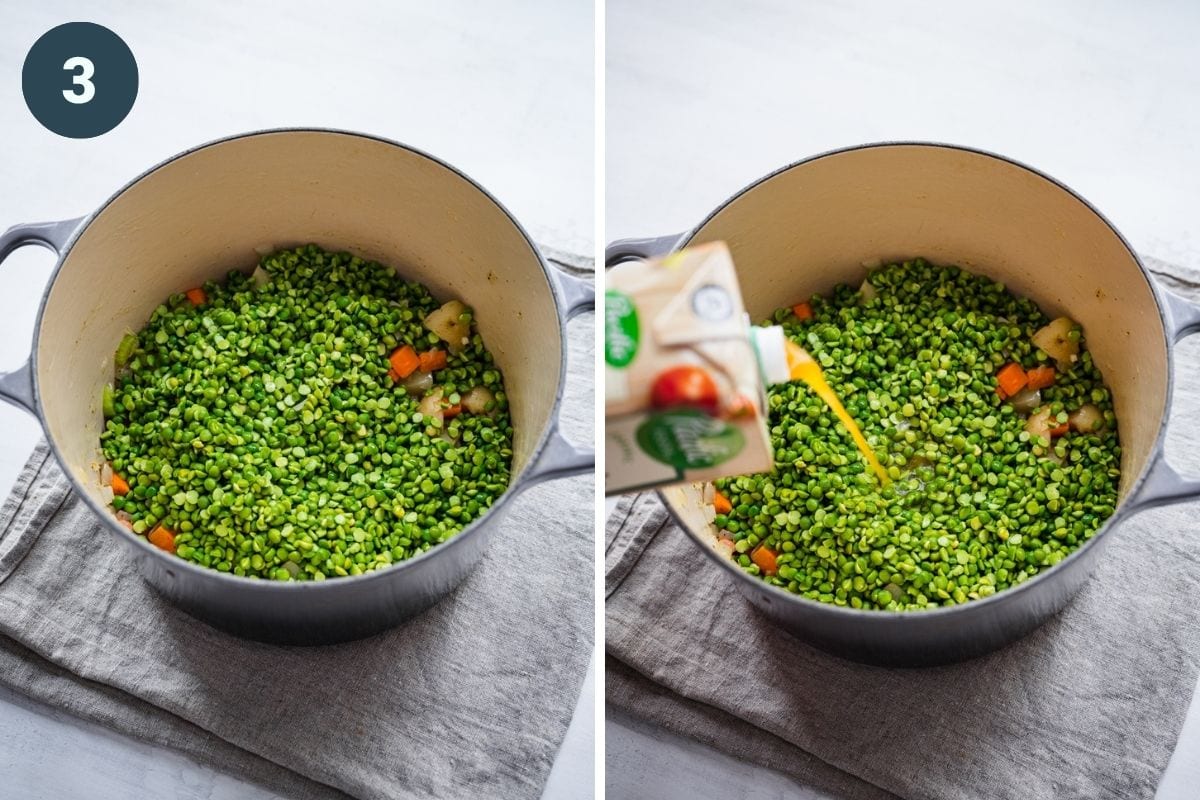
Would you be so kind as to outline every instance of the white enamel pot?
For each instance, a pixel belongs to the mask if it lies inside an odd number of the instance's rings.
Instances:
[[[943,144],[899,142],[868,145],[829,152],[785,167],[735,194],[687,234],[612,243],[605,256],[608,264],[662,253],[694,243],[725,240],[731,248],[750,318],[763,320],[782,304],[864,279],[863,261],[925,257],[936,263],[953,264],[1003,281],[1013,292],[1032,298],[1050,315],[1066,314],[1083,324],[1089,348],[1112,391],[1122,447],[1120,501],[1113,515],[1090,540],[1062,562],[1014,588],[962,605],[917,612],[866,611],[820,603],[794,595],[751,576],[713,550],[714,530],[704,517],[700,484],[670,488],[661,493],[666,506],[691,538],[762,612],[803,640],[850,659],[886,665],[924,665],[952,662],[985,653],[1025,635],[1061,609],[1087,580],[1110,539],[1134,512],[1200,496],[1200,482],[1181,478],[1164,459],[1163,442],[1169,416],[1175,342],[1200,329],[1200,308],[1158,286],[1127,242],[1104,216],[1069,188],[1033,168],[995,154]]]
[[[73,486],[156,589],[187,612],[233,633],[269,641],[302,644],[324,643],[369,636],[423,610],[451,591],[480,559],[509,507],[523,490],[544,480],[593,471],[594,454],[569,444],[557,430],[566,366],[565,322],[595,305],[592,283],[549,266],[521,226],[500,203],[467,176],[430,155],[382,138],[335,130],[293,129],[257,132],[208,143],[167,160],[130,182],[86,218],[12,227],[0,236],[0,260],[18,246],[38,243],[59,255],[38,313],[29,363],[0,378],[0,397],[39,417],[54,453]],[[512,484],[485,514],[447,542],[413,558],[362,576],[296,583],[249,579],[204,568],[161,551],[117,524],[102,497],[99,477],[102,387],[112,379],[115,346],[126,330],[139,330],[164,297],[236,269],[251,269],[261,246],[282,247],[311,242],[390,264],[405,278],[425,283],[437,298],[460,298],[475,309],[479,330],[504,375],[514,426]]]

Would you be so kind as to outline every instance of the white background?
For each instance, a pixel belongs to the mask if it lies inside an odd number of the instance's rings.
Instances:
[[[1122,2],[1118,0],[869,2],[865,0],[748,0],[732,3],[715,0],[607,0],[606,238],[649,236],[688,230],[740,187],[789,162],[832,148],[878,140],[928,139],[983,147],[1024,161],[1067,183],[1099,207],[1140,251],[1189,267],[1200,268],[1200,8],[1195,2]],[[624,719],[607,725],[607,784],[612,800],[640,797],[686,800],[717,797],[770,798],[817,796],[789,779]],[[1193,708],[1176,754],[1159,790],[1159,798],[1195,798],[1200,780],[1200,709]],[[1181,368],[1196,368],[1198,363],[1180,358]]]
[[[220,136],[267,127],[312,125],[361,130],[405,142],[438,155],[468,173],[501,200],[541,243],[590,256],[593,248],[594,53],[592,4],[587,0],[408,2],[253,2],[218,0],[185,4],[147,1],[105,3],[40,1],[0,5],[0,230],[14,223],[68,218],[87,214],[138,173],[181,150]],[[251,789],[172,753],[141,745],[0,692],[0,796],[16,798],[247,797]],[[128,43],[140,67],[139,96],[130,115],[114,131],[92,140],[65,140],[43,129],[29,113],[20,94],[21,65],[31,44],[48,29],[69,21],[91,21],[110,27]],[[36,306],[54,258],[45,250],[24,247],[0,265],[0,371],[16,367],[28,353]],[[593,783],[593,680],[589,672],[574,723],[558,759],[546,797],[577,797]],[[5,494],[41,431],[25,414],[0,402],[0,493]]]

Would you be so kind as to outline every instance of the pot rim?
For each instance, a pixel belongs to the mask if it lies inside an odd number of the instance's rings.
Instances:
[[[473,538],[528,486],[526,475],[542,455],[556,426],[561,409],[567,367],[566,329],[566,311],[550,273],[551,267],[529,234],[507,207],[479,183],[458,168],[419,148],[382,136],[344,129],[315,126],[289,126],[261,129],[219,137],[185,149],[147,168],[110,195],[99,207],[81,219],[65,244],[46,282],[35,319],[30,362],[36,414],[52,453],[76,492],[108,531],[127,544],[161,560],[168,569],[178,569],[199,579],[236,587],[239,591],[286,592],[334,592],[397,576],[406,570],[412,570],[441,553],[459,549],[468,540]],[[47,300],[60,271],[78,239],[110,204],[142,180],[165,166],[201,150],[242,139],[291,133],[316,133],[370,140],[393,146],[429,160],[465,181],[488,200],[508,219],[528,245],[542,271],[555,308],[560,342],[560,358],[554,401],[531,454],[520,474],[514,476],[500,497],[477,518],[445,541],[411,557],[382,568],[358,575],[338,576],[322,581],[284,581],[235,575],[202,566],[168,554],[118,524],[112,512],[92,498],[69,468],[55,439],[46,425],[38,376],[39,341]]]
[[[1044,172],[1021,161],[981,148],[928,140],[885,140],[831,149],[793,162],[755,180],[728,197],[699,223],[678,238],[672,250],[686,246],[699,231],[734,202],[766,182],[791,170],[828,157],[870,149],[909,146],[954,150],[983,156],[1023,169],[1060,189],[1095,215],[1118,239],[1140,271],[1155,302],[1164,333],[1166,356],[1166,376],[1165,397],[1154,441],[1142,469],[1110,516],[1093,535],[1060,562],[1022,582],[984,598],[975,599],[962,604],[912,611],[901,611],[856,609],[810,599],[757,579],[727,559],[723,558],[682,520],[660,489],[657,494],[672,519],[707,556],[736,577],[746,588],[762,592],[785,604],[792,604],[814,615],[824,615],[866,625],[910,625],[935,624],[946,617],[985,614],[996,605],[1009,602],[1078,562],[1086,551],[1099,544],[1106,534],[1130,512],[1127,501],[1136,496],[1162,451],[1172,402],[1174,375],[1173,343],[1169,339],[1170,325],[1160,293],[1138,254],[1114,224],[1092,204],[1069,186]]]

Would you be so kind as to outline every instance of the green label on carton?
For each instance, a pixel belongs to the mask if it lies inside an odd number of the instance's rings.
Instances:
[[[605,293],[604,315],[605,323],[605,360],[612,367],[623,368],[633,360],[638,348],[640,337],[639,322],[636,308],[630,297],[619,291],[610,290]]]
[[[681,473],[689,469],[713,467],[736,456],[745,447],[745,440],[741,431],[726,422],[694,409],[678,409],[653,414],[638,427],[636,436],[639,447],[657,461],[672,466]]]

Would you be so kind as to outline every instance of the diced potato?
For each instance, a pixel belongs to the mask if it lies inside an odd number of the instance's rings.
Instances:
[[[424,321],[425,327],[446,342],[452,353],[459,353],[469,341],[470,333],[470,324],[469,317],[465,322],[463,317],[467,315],[467,307],[460,301],[452,299],[427,316]]]
[[[1102,411],[1096,406],[1092,404],[1086,404],[1069,414],[1068,421],[1073,430],[1084,433],[1088,433],[1101,429],[1104,424],[1104,416]]]
[[[1050,431],[1057,426],[1057,422],[1051,420],[1050,410],[1047,408],[1030,415],[1026,422],[1025,429],[1033,439],[1042,439],[1040,443],[1044,446],[1049,443],[1052,437]]]
[[[444,420],[444,415],[441,403],[442,403],[443,392],[440,387],[430,392],[424,396],[418,405],[418,412],[422,414],[426,419],[432,420],[436,420],[435,426],[441,426]]]
[[[479,415],[490,414],[487,408],[487,404],[495,400],[494,395],[488,388],[481,386],[476,386],[463,395],[461,400],[461,404],[468,413]]]
[[[1069,369],[1077,359],[1079,348],[1078,335],[1073,342],[1070,333],[1077,327],[1075,322],[1067,317],[1059,317],[1033,334],[1032,343],[1056,361],[1062,371]]]
[[[714,547],[721,556],[728,559],[732,559],[734,552],[734,542],[730,539],[724,537],[717,539]]]

